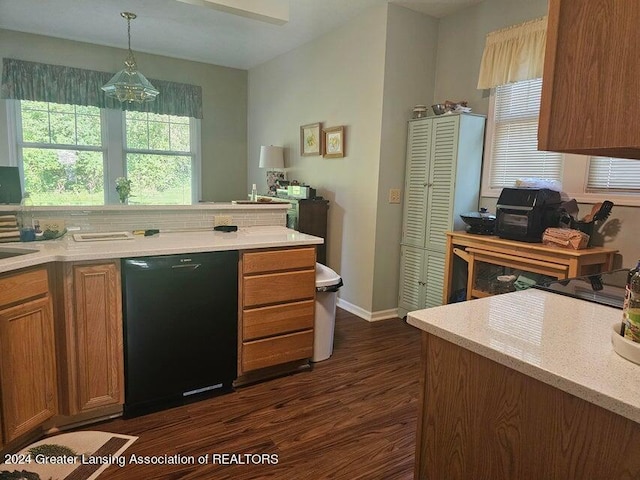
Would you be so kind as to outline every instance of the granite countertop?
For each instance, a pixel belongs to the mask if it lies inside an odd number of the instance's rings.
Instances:
[[[77,242],[72,238],[72,231],[59,240],[27,242],[29,243],[7,243],[0,245],[0,251],[29,251],[29,254],[0,259],[0,273],[56,261],[79,261],[202,252],[311,245],[325,243],[322,238],[305,234],[280,226],[240,227],[237,232],[195,231],[164,233],[147,237],[137,236],[128,240],[120,240]]]
[[[622,312],[618,309],[535,289],[531,289],[412,312],[407,315],[408,323],[418,328],[566,392],[639,423],[640,419],[640,366],[620,357],[613,349],[611,342],[612,325],[621,320]]]

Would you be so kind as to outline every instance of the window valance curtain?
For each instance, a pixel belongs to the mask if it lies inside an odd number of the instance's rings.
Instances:
[[[90,106],[105,108],[141,111],[155,113],[202,118],[202,88],[199,86],[153,79],[148,79],[161,92],[154,101],[142,104],[132,103],[122,103],[106,96],[101,87],[109,81],[113,73],[104,72],[4,58],[0,94],[0,98],[37,101]]]
[[[489,33],[486,38],[486,42],[481,63],[477,89],[487,89],[518,81],[542,77],[546,39],[547,17],[533,20]]]

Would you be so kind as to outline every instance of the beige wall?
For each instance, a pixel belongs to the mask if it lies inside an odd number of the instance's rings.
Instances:
[[[285,161],[288,179],[296,179],[314,186],[320,195],[329,200],[328,265],[343,276],[345,286],[340,292],[340,298],[365,310],[371,310],[373,277],[375,228],[379,164],[386,30],[386,6],[375,8],[344,26],[307,44],[249,71],[249,160],[247,190],[251,183],[257,183],[259,191],[266,191],[265,172],[258,168],[260,145],[281,145],[285,147]],[[326,159],[320,156],[301,157],[299,150],[299,129],[302,125],[321,121],[324,127],[345,125],[346,154],[344,158]]]
[[[488,109],[488,91],[477,90],[480,63],[487,33],[528,20],[546,15],[547,9],[547,0],[485,0],[485,1],[454,14],[441,19],[439,27],[434,104],[449,100],[467,100],[474,113],[486,114]]]
[[[247,71],[154,55],[135,53],[141,71],[149,78],[201,85],[203,90],[202,149],[202,199],[210,201],[226,201],[239,198],[245,193],[246,175],[246,145]],[[119,49],[37,35],[4,30],[0,30],[0,56],[88,69],[115,72],[123,68],[126,51]],[[0,99],[0,163],[6,163],[8,158],[7,134],[5,102]]]
[[[413,106],[419,103],[428,103],[433,94],[437,21],[433,18],[393,5],[374,8],[346,25],[293,51],[249,71],[249,184],[257,183],[262,191],[266,189],[265,174],[257,167],[260,144],[284,145],[288,178],[306,182],[316,187],[321,195],[330,200],[328,246],[328,265],[343,276],[345,285],[340,291],[340,304],[366,318],[373,318],[397,307],[402,205],[388,203],[388,188],[403,188],[407,124]],[[299,153],[299,126],[318,121],[325,126],[346,125],[346,158],[325,160],[321,157],[301,157]]]
[[[413,106],[420,104],[430,105],[434,90],[438,23],[436,19],[411,10],[390,4],[387,21],[387,38],[385,62],[383,109],[376,223],[374,280],[373,291],[373,311],[378,313],[398,306],[398,294],[402,213],[402,204],[388,204],[389,188],[404,189],[406,145],[407,139],[407,120],[411,118]]]

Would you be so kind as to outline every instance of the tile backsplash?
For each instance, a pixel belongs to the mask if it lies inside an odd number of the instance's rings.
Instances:
[[[229,224],[241,227],[256,226],[286,226],[286,210],[264,207],[260,209],[203,209],[199,208],[189,209],[168,209],[164,210],[159,207],[147,210],[125,209],[83,209],[62,210],[47,209],[39,210],[36,206],[33,210],[33,219],[45,222],[52,219],[64,220],[66,227],[69,231],[98,232],[143,230],[152,228],[161,230],[213,228],[216,216],[223,215],[230,218]]]

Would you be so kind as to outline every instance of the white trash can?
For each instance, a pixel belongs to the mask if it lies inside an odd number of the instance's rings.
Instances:
[[[336,272],[322,264],[316,263],[316,291],[315,314],[314,347],[312,361],[317,362],[328,359],[332,355],[333,347],[337,291],[343,284],[342,279]]]

